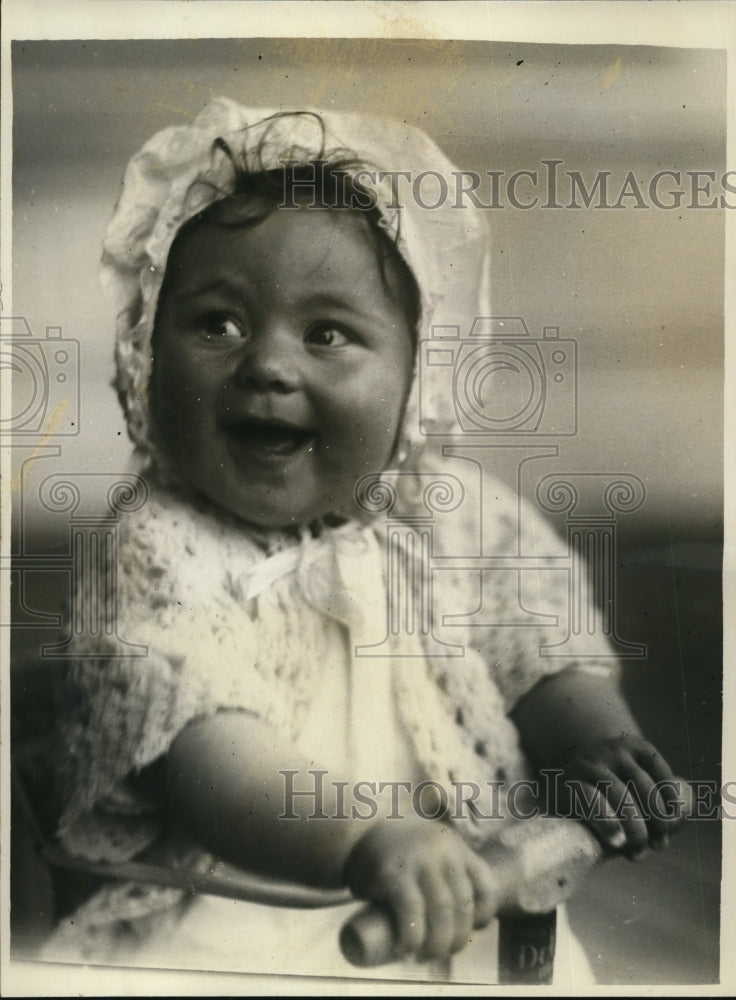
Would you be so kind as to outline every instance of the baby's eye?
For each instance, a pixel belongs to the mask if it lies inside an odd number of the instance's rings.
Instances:
[[[350,339],[348,335],[333,324],[325,323],[313,327],[308,330],[305,337],[305,342],[320,346],[335,347],[339,347],[349,343]]]
[[[240,326],[231,318],[226,315],[218,313],[212,313],[201,318],[200,323],[200,327],[205,336],[208,341],[242,339],[244,335],[244,333]]]

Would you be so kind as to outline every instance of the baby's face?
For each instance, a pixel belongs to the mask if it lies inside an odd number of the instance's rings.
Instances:
[[[153,411],[160,439],[178,474],[212,501],[248,522],[272,528],[305,523],[328,513],[352,513],[354,483],[364,474],[383,470],[392,455],[413,370],[413,336],[406,313],[398,267],[387,261],[382,272],[367,221],[351,211],[277,210],[256,225],[229,227],[207,220],[181,236],[172,249],[160,303],[154,343]]]

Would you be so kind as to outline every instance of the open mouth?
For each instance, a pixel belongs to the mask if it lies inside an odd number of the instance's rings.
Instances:
[[[313,431],[283,422],[263,420],[244,420],[227,425],[227,433],[237,446],[239,451],[250,453],[255,457],[288,457],[311,445],[314,441],[315,435]]]

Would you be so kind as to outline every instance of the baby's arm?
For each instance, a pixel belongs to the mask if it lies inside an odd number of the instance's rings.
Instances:
[[[280,740],[271,727],[245,711],[225,711],[189,722],[173,743],[168,756],[168,781],[171,806],[177,826],[221,858],[248,869],[291,881],[332,888],[342,885],[342,870],[352,845],[365,830],[366,824],[356,820],[310,819],[317,811],[315,797],[295,794],[287,804],[285,795],[286,783],[282,771],[293,770],[308,780],[310,771],[319,768],[322,762],[300,758],[298,752]],[[329,817],[339,812],[332,783],[323,782],[322,812]],[[289,812],[298,818],[278,820],[285,813]]]
[[[331,781],[323,782],[322,810],[328,819],[314,819],[315,803],[311,796],[294,796],[288,807],[299,817],[285,820],[284,779],[279,772],[289,768],[304,776],[321,765],[281,742],[271,727],[245,712],[223,712],[190,723],[175,740],[168,756],[168,776],[172,810],[176,824],[217,856],[244,868],[283,879],[332,888],[347,884],[356,896],[385,904],[391,913],[398,950],[426,958],[445,956],[466,944],[474,928],[486,925],[496,912],[498,891],[488,865],[445,822],[406,816],[401,819],[336,818],[340,814],[352,815],[348,796],[339,804]]]
[[[625,849],[630,856],[638,857],[647,846],[662,847],[682,820],[678,789],[671,769],[654,747],[645,739],[613,680],[581,671],[569,670],[542,680],[520,701],[513,713],[526,752],[538,769],[563,770],[559,808],[568,809],[574,802],[568,782],[576,782],[587,800],[596,803],[592,816],[582,816],[606,846],[615,850]]]

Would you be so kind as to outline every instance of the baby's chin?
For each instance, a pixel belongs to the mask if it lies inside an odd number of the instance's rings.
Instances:
[[[236,518],[245,528],[259,532],[269,532],[289,534],[300,536],[306,532],[314,537],[321,535],[325,529],[339,527],[352,519],[368,523],[372,517],[355,505],[327,506],[295,511],[270,509],[254,509],[249,505],[240,505],[227,501],[221,502],[219,498],[205,493],[204,497],[208,503]]]
[[[305,531],[314,536],[321,534],[325,528],[340,527],[352,519],[347,515],[329,511],[313,517],[295,517],[290,519],[262,517],[255,517],[251,514],[243,515],[229,510],[242,523],[244,527],[261,531],[272,531],[278,533],[293,533],[301,535]]]
[[[275,517],[264,512],[263,516],[254,516],[252,512],[247,513],[229,510],[245,528],[259,532],[271,532],[302,537],[305,533],[312,537],[320,537],[326,530],[339,528],[350,522],[358,523],[367,526],[375,521],[376,515],[354,503],[341,508],[329,508],[292,517]]]
[[[302,535],[305,531],[314,536],[321,534],[325,529],[338,527],[350,521],[369,524],[374,521],[376,513],[364,499],[362,503],[353,490],[343,496],[338,496],[336,491],[331,491],[323,503],[309,504],[302,508],[292,508],[277,502],[254,506],[252,497],[247,491],[239,497],[234,493],[220,495],[211,485],[187,474],[189,470],[180,468],[160,451],[157,455],[151,470],[164,486],[186,494],[212,510],[236,519],[243,527],[260,533],[270,532]]]

